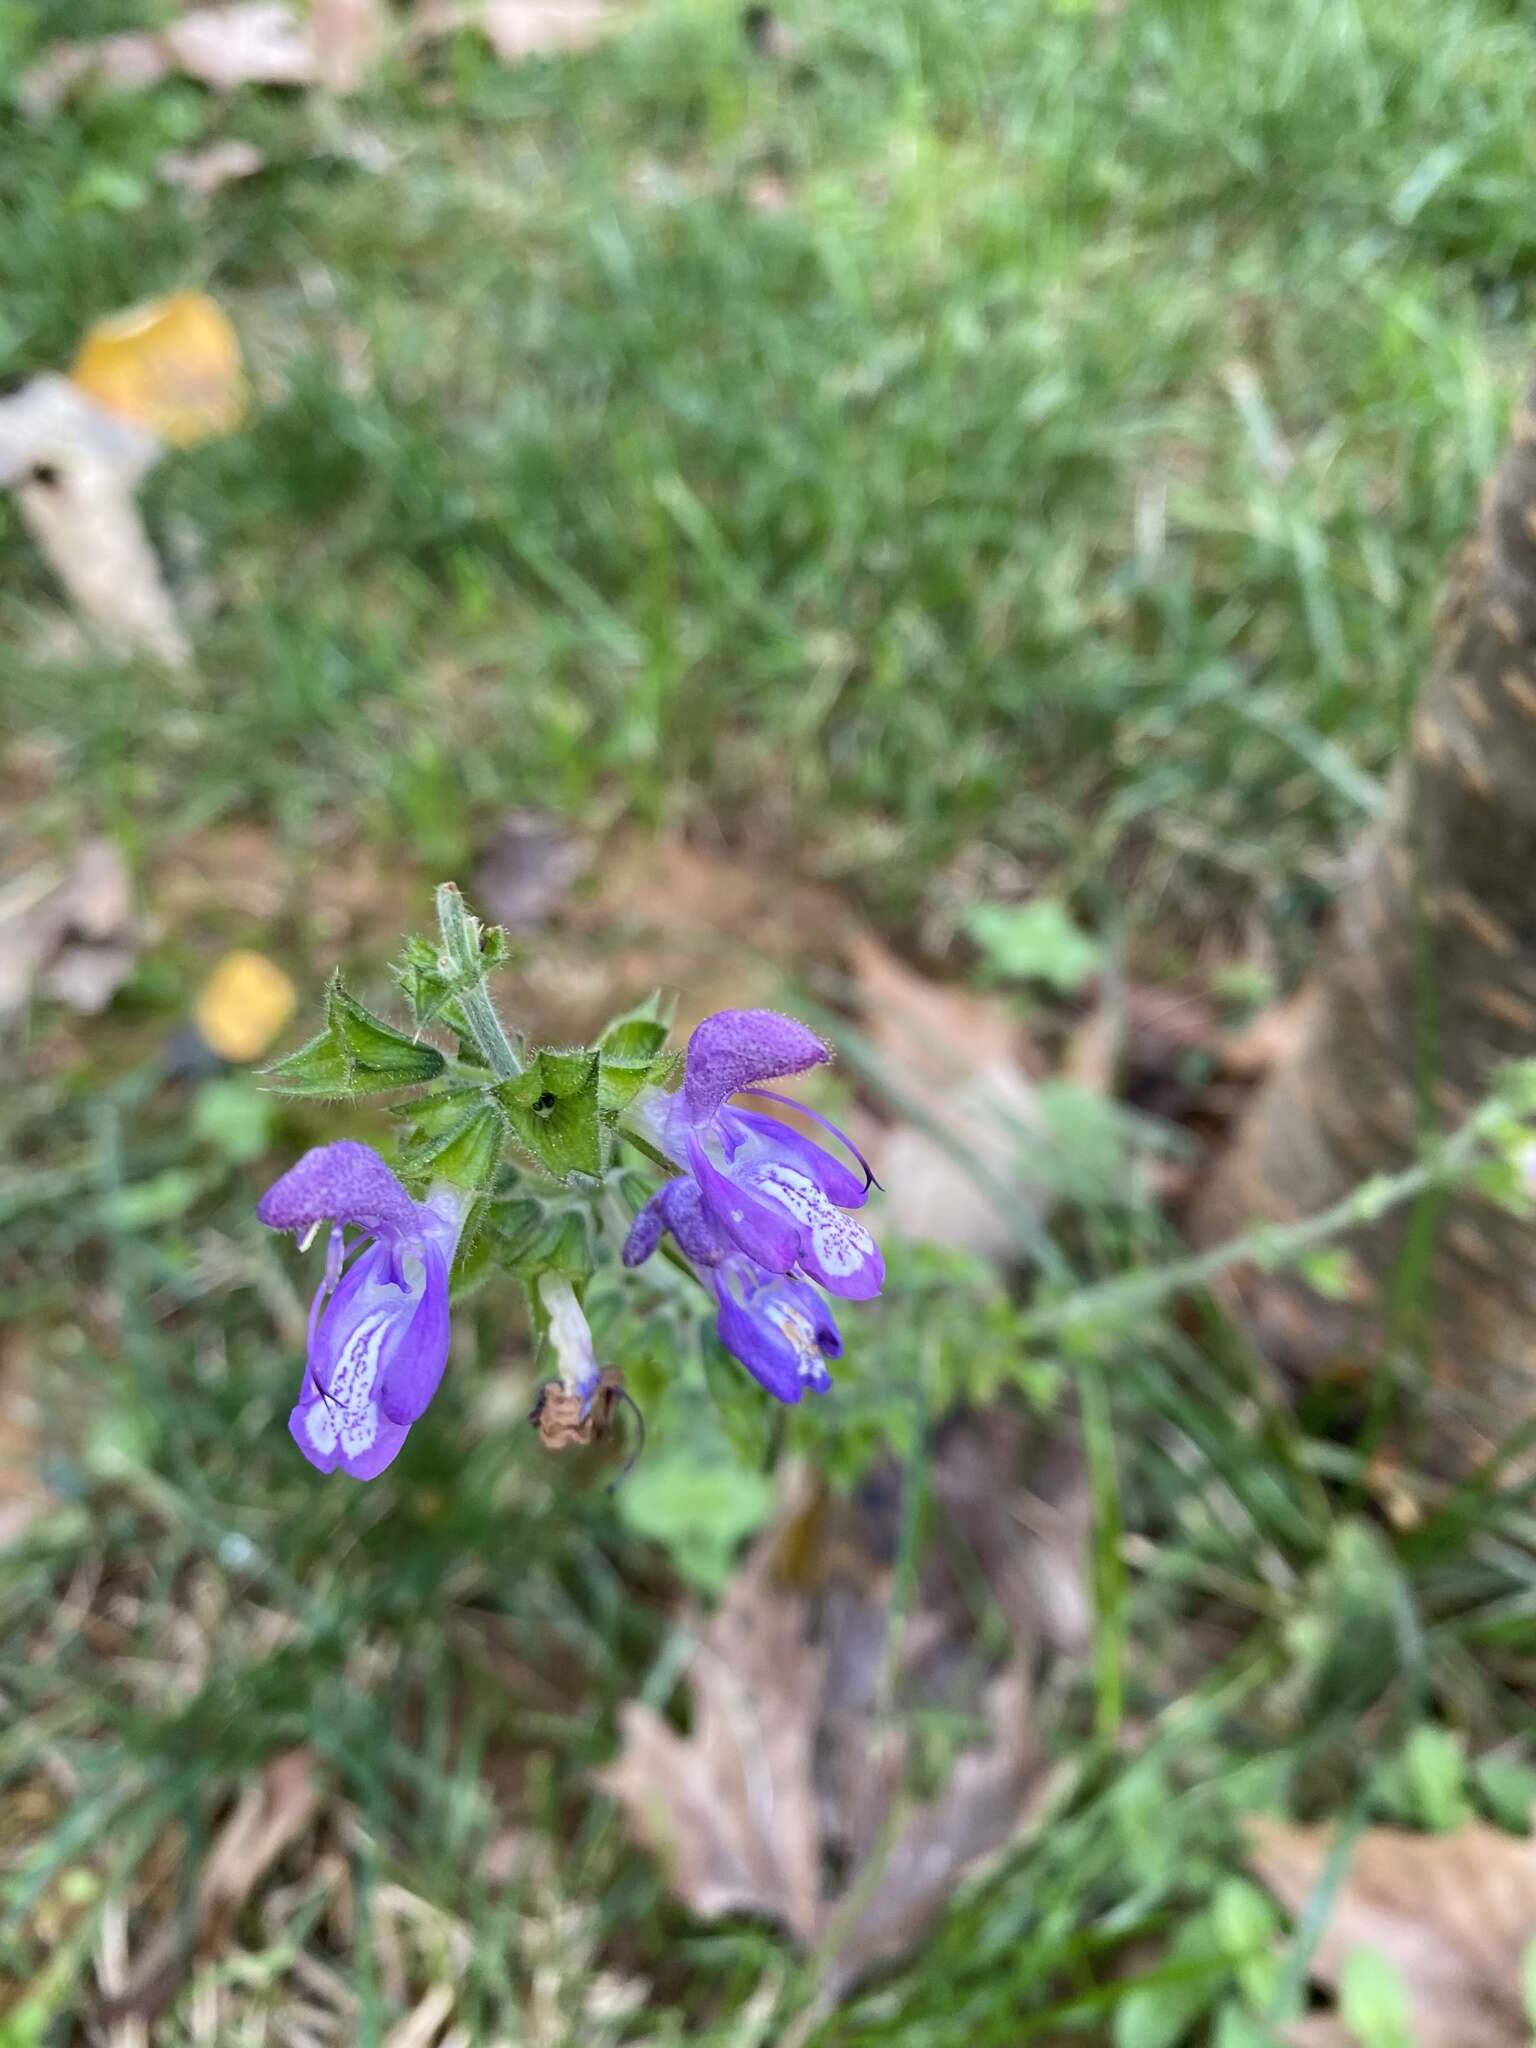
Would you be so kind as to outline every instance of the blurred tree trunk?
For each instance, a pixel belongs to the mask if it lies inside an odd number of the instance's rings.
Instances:
[[[1325,952],[1305,999],[1306,1024],[1299,1043],[1260,1090],[1195,1208],[1195,1237],[1205,1243],[1228,1236],[1246,1219],[1287,1219],[1331,1205],[1367,1176],[1411,1160],[1424,1133],[1462,1121],[1499,1064],[1536,1054],[1536,390],[1514,419],[1511,445],[1485,496],[1478,527],[1455,566],[1439,624],[1435,670],[1419,701],[1383,816],[1358,849]],[[1350,1300],[1325,1299],[1300,1282],[1248,1274],[1240,1288],[1258,1344],[1290,1376],[1307,1377],[1380,1356],[1384,1335],[1406,1338],[1453,1397],[1443,1405],[1458,1440],[1442,1447],[1461,1463],[1536,1410],[1536,1227],[1472,1196],[1455,1197],[1434,1214],[1398,1214],[1350,1239]]]

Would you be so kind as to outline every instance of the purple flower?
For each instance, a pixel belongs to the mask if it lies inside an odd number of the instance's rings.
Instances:
[[[773,1117],[731,1106],[730,1097],[741,1093],[780,1103],[788,1100],[756,1085],[770,1078],[803,1071],[831,1057],[823,1042],[796,1020],[765,1010],[717,1012],[698,1026],[689,1041],[683,1085],[676,1093],[652,1095],[645,1108],[651,1136],[688,1177],[665,1186],[636,1219],[624,1250],[625,1263],[634,1265],[653,1251],[664,1230],[671,1230],[684,1252],[698,1263],[714,1267],[734,1251],[773,1275],[803,1274],[844,1299],[868,1299],[879,1293],[885,1276],[881,1254],[867,1230],[847,1212],[862,1207],[874,1177],[846,1136],[813,1112],[801,1110],[832,1133],[863,1167],[862,1177],[820,1146]]]
[[[825,1392],[833,1384],[824,1359],[840,1355],[843,1343],[827,1303],[804,1281],[767,1272],[739,1255],[730,1255],[714,1268],[711,1277],[719,1306],[716,1327],[721,1342],[776,1399],[787,1404],[798,1403],[806,1391]]]
[[[435,1189],[426,1202],[415,1202],[379,1155],[362,1143],[344,1140],[310,1150],[268,1190],[258,1205],[258,1217],[270,1228],[295,1231],[305,1249],[324,1222],[332,1225],[324,1275],[310,1312],[306,1369],[289,1429],[308,1461],[323,1472],[340,1468],[360,1481],[375,1477],[391,1463],[440,1384],[449,1349],[449,1275],[464,1213],[462,1198],[452,1188]],[[363,1233],[348,1246],[343,1232],[349,1224]]]

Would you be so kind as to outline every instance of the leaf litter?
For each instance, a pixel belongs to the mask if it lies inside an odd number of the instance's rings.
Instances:
[[[397,35],[409,49],[461,31],[478,32],[501,61],[513,65],[539,55],[587,49],[623,23],[630,10],[612,0],[422,0],[398,26],[381,0],[312,0],[306,9],[288,0],[231,0],[231,4],[190,7],[159,29],[55,42],[18,82],[19,103],[34,119],[46,118],[83,89],[142,92],[178,75],[225,95],[247,86],[323,89],[339,96],[355,94],[366,85]]]
[[[88,627],[113,652],[144,655],[174,669],[187,665],[188,650],[165,579],[136,504],[136,488],[163,452],[160,437],[136,422],[109,412],[66,378],[45,373],[0,401],[0,486],[12,489],[22,521]]]
[[[142,933],[133,908],[130,880],[124,858],[113,840],[86,838],[66,861],[39,860],[0,882],[0,1024],[19,1013],[37,988],[80,1013],[100,1012],[131,972]]]
[[[996,1418],[953,1424],[934,1449],[932,1480],[936,1506],[978,1566],[1007,1622],[1005,1651],[984,1654],[968,1592],[937,1550],[925,1560],[910,1611],[898,1611],[893,1586],[904,1477],[894,1462],[876,1472],[851,1502],[834,1498],[803,1472],[791,1475],[776,1523],[753,1545],[711,1617],[699,1623],[688,1680],[693,1716],[686,1736],[641,1701],[622,1709],[620,1755],[600,1776],[637,1837],[661,1861],[671,1889],[701,1919],[747,1914],[774,1921],[817,1963],[819,1999],[834,2002],[870,1971],[911,1949],[937,1921],[961,1879],[1009,1842],[1042,1802],[1050,1776],[1034,1700],[1036,1668],[1082,1647],[1085,1604],[1060,1599],[1062,1568],[1084,1575],[1081,1545],[1057,1531],[1040,1537],[1034,1499],[1013,1475],[1008,1489],[994,1491]],[[966,1736],[936,1773],[916,1737],[917,1716]]]
[[[1476,1821],[1443,1833],[1418,1833],[1387,1827],[1368,1828],[1355,1844],[1311,1959],[1313,1982],[1336,1995],[1343,1989],[1352,1959],[1367,1950],[1390,1965],[1405,1990],[1417,2048],[1530,2048],[1533,2024],[1522,1993],[1522,1972],[1536,1935],[1536,1842]],[[1323,1884],[1335,1844],[1335,1830],[1259,1819],[1249,1825],[1249,1859],[1254,1870],[1293,1915],[1306,1915]],[[1302,2019],[1285,2037],[1300,2048],[1324,2048],[1355,2039],[1339,2018],[1325,2014]]]

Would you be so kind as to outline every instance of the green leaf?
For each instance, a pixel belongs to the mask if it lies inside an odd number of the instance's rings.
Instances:
[[[1466,1794],[1467,1760],[1463,1742],[1450,1731],[1429,1723],[1415,1727],[1404,1746],[1403,1765],[1420,1824],[1432,1832],[1447,1832],[1473,1818],[1473,1808]]]
[[[599,1108],[602,1115],[611,1121],[623,1112],[647,1086],[663,1086],[670,1077],[682,1055],[668,1052],[631,1058],[601,1050],[599,1056]]]
[[[337,1046],[328,1027],[293,1053],[263,1070],[263,1078],[277,1091],[296,1096],[341,1099],[353,1093],[354,1064],[343,1048]]]
[[[682,1575],[706,1593],[718,1592],[727,1580],[740,1544],[764,1525],[772,1511],[775,1489],[766,1477],[737,1462],[724,1444],[706,1439],[695,1443],[674,1440],[643,1458],[617,1495],[622,1516],[632,1529],[665,1547]]]
[[[605,1031],[599,1043],[599,1050],[619,1062],[648,1062],[665,1048],[669,1026],[657,1017],[638,1014],[617,1020]]]
[[[1359,1518],[1338,1521],[1331,1534],[1328,1555],[1310,1576],[1304,1617],[1308,1634],[1296,1647],[1313,1667],[1306,1712],[1317,1719],[1333,1713],[1360,1712],[1423,1662],[1424,1648],[1414,1620],[1413,1604],[1395,1557],[1374,1527]]]
[[[1473,1768],[1478,1792],[1494,1820],[1507,1829],[1524,1835],[1529,1832],[1536,1812],[1536,1769],[1511,1757],[1492,1755],[1479,1760]]]
[[[1243,1996],[1253,2010],[1262,2012],[1270,2006],[1283,1971],[1279,1940],[1281,1921],[1277,1909],[1266,1893],[1244,1879],[1233,1878],[1219,1885],[1211,1905],[1211,1920],[1219,1945],[1232,1966]]]
[[[508,1133],[507,1119],[493,1101],[484,1099],[449,1128],[424,1132],[405,1149],[397,1163],[401,1174],[419,1180],[444,1180],[477,1194],[489,1188],[496,1174]]]
[[[126,1234],[149,1230],[181,1219],[193,1206],[207,1187],[207,1176],[183,1167],[168,1167],[153,1176],[114,1189],[103,1198],[99,1210],[105,1227]]]
[[[1082,932],[1061,902],[1048,897],[1020,905],[985,904],[974,907],[966,919],[966,928],[994,973],[1004,979],[1042,981],[1063,994],[1072,992],[1099,967],[1103,953],[1099,942]]]
[[[263,1156],[271,1137],[272,1106],[264,1092],[245,1074],[209,1080],[199,1088],[194,1105],[192,1123],[195,1135],[235,1164],[248,1164]]]
[[[1128,1169],[1132,1123],[1119,1105],[1078,1084],[1060,1080],[1041,1083],[1035,1098],[1045,1130],[1038,1134],[1015,1131],[1014,1146],[1029,1159],[1031,1173],[1061,1197],[1086,1205],[1103,1204],[1124,1199],[1129,1182]]]
[[[1374,1949],[1363,1947],[1352,1952],[1344,1965],[1339,1988],[1339,2006],[1344,2023],[1358,2038],[1363,2048],[1416,2048],[1406,1988],[1396,1968]]]
[[[436,1135],[455,1132],[478,1107],[489,1102],[495,1106],[489,1092],[484,1085],[472,1084],[465,1086],[451,1086],[391,1107],[389,1113],[421,1135]]]
[[[577,1175],[596,1177],[602,1172],[602,1131],[599,1100],[599,1054],[591,1051],[558,1052],[546,1050],[533,1055],[523,1075],[499,1085],[495,1092],[518,1139],[542,1166],[557,1179],[567,1180]]]
[[[487,1232],[493,1238],[495,1263],[531,1283],[543,1272],[559,1272],[576,1281],[587,1279],[595,1269],[596,1257],[588,1212],[565,1201],[547,1202],[531,1196],[492,1199],[488,1209]]]
[[[1536,2031],[1536,1939],[1527,1944],[1522,1953],[1520,1972],[1522,1999],[1528,2023]]]
[[[1214,1935],[1209,1917],[1202,1914],[1184,1923],[1170,1945],[1165,1970],[1137,1984],[1115,2008],[1113,2035],[1115,2048],[1175,2048],[1225,1985],[1227,1970],[1225,1957],[1214,1952]]]
[[[1185,2036],[1208,2002],[1208,1989],[1185,1982],[1135,1986],[1115,2007],[1113,2033],[1114,2048],[1174,2048]]]
[[[483,1196],[471,1204],[461,1230],[450,1278],[452,1300],[456,1302],[474,1294],[496,1270],[495,1241],[488,1227],[490,1202]]]
[[[1280,2037],[1257,2017],[1235,2003],[1227,2003],[1217,2014],[1213,2037],[1213,2048],[1282,2048]]]
[[[373,1077],[372,1086],[410,1086],[436,1078],[446,1069],[442,1054],[435,1048],[401,1032],[373,1014],[346,991],[338,971],[327,990],[327,1021],[333,1040],[354,1064],[356,1071]]]
[[[1358,1283],[1357,1270],[1348,1253],[1338,1247],[1323,1247],[1304,1255],[1296,1261],[1296,1270],[1314,1290],[1329,1300],[1348,1302]]]
[[[478,1059],[470,1026],[458,999],[464,988],[478,984],[489,970],[504,963],[508,953],[504,934],[499,927],[485,934],[479,960],[468,959],[457,968],[440,947],[419,936],[408,939],[391,971],[420,1026],[437,1021],[453,1031],[460,1042],[460,1059]],[[470,919],[479,931],[479,921]]]

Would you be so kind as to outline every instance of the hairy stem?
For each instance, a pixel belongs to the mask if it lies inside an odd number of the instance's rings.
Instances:
[[[514,1079],[522,1073],[522,1066],[490,998],[486,985],[480,943],[481,923],[469,913],[457,885],[447,881],[436,891],[436,905],[443,953],[454,981],[458,1006],[478,1051],[498,1080]]]

